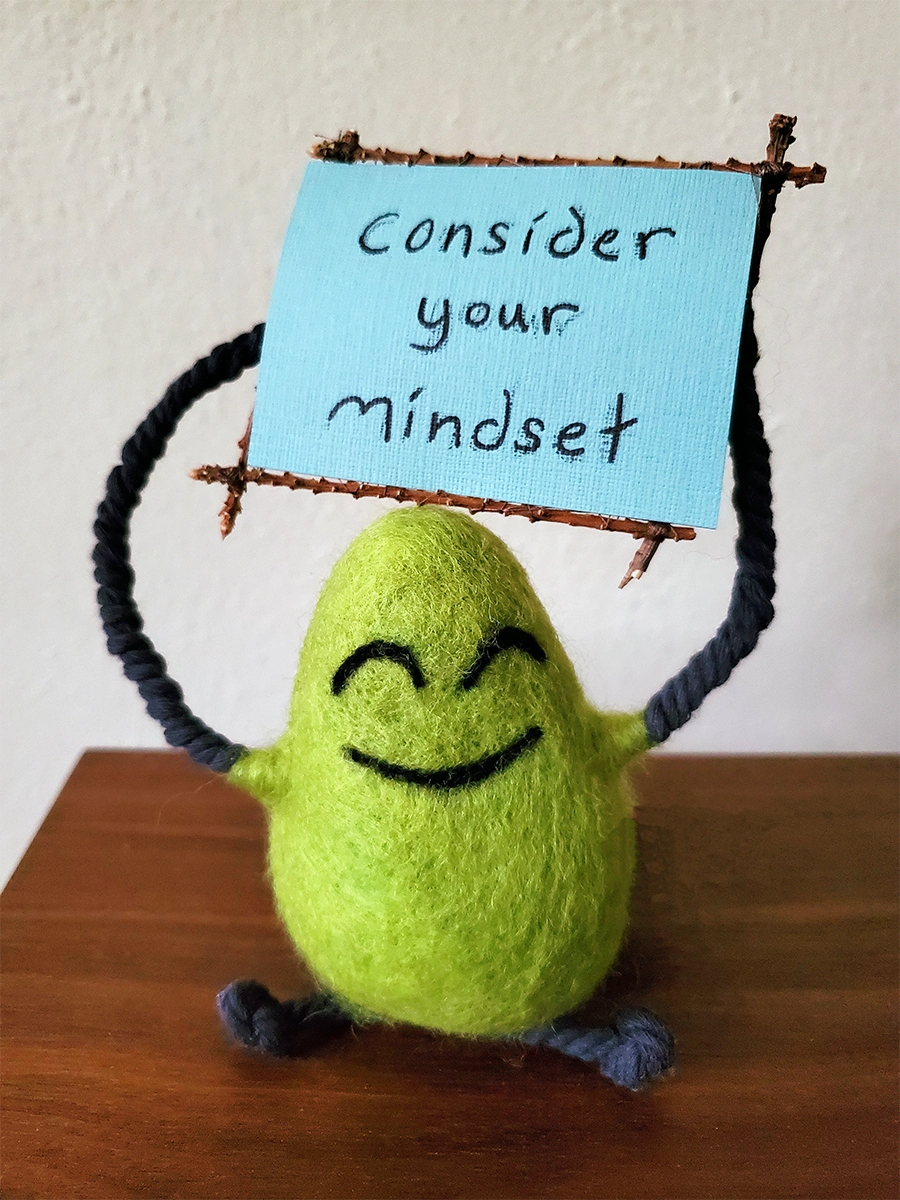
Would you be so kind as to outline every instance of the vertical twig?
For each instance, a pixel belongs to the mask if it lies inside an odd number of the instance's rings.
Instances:
[[[242,508],[242,499],[247,487],[247,476],[248,454],[253,415],[251,410],[244,433],[238,442],[239,454],[238,462],[230,475],[227,485],[227,495],[219,515],[221,536],[225,538],[233,530],[234,524]]]

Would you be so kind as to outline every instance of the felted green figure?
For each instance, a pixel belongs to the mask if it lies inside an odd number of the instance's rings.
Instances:
[[[322,593],[302,650],[287,730],[271,749],[248,751],[227,776],[261,800],[269,811],[271,880],[284,925],[319,980],[353,1013],[464,1034],[511,1035],[545,1023],[585,1001],[609,968],[624,933],[634,858],[632,799],[623,768],[648,746],[642,717],[597,713],[587,704],[571,664],[520,565],[497,537],[466,515],[428,506],[390,512],[361,534],[336,566]]]
[[[749,651],[773,616],[774,558],[768,456],[753,378],[757,346],[748,320],[742,345],[731,434],[738,522],[737,569],[728,615],[713,638],[637,715],[598,713],[589,706],[558,639],[522,568],[499,539],[470,517],[431,506],[393,511],[363,532],[338,563],[326,584],[303,646],[286,732],[270,749],[249,750],[209,728],[191,712],[144,630],[134,599],[128,540],[131,514],[180,417],[196,399],[258,361],[263,326],[218,348],[173,384],[125,446],[96,518],[95,576],[106,638],[171,743],[259,798],[269,811],[271,875],[280,916],[323,989],[307,1000],[279,1002],[259,983],[239,980],[218,996],[220,1016],[240,1043],[278,1056],[295,1053],[337,1022],[375,1020],[411,1022],[435,1030],[545,1044],[592,1063],[617,1083],[636,1088],[672,1065],[670,1032],[646,1009],[621,1013],[608,1029],[580,1029],[566,1017],[604,978],[623,938],[634,862],[634,828],[627,768],[640,754],[676,730]]]

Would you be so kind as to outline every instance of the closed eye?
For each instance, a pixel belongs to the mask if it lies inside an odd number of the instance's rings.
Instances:
[[[387,641],[375,640],[359,647],[348,656],[340,665],[332,678],[331,689],[334,695],[340,694],[356,671],[370,660],[386,659],[397,663],[406,669],[414,685],[418,689],[425,686],[426,681],[416,658],[411,648]]]
[[[460,683],[461,690],[469,690],[475,686],[484,670],[501,653],[508,650],[521,650],[539,663],[546,662],[547,654],[533,635],[517,627],[508,626],[498,630],[483,643],[474,662],[464,675]]]

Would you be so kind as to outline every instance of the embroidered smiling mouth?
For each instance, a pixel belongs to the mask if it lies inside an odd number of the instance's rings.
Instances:
[[[387,779],[444,791],[476,785],[511,766],[518,758],[539,741],[543,734],[541,727],[533,726],[517,739],[504,748],[473,762],[432,770],[405,767],[370,755],[352,746],[343,747],[345,756],[357,764],[371,769]]]

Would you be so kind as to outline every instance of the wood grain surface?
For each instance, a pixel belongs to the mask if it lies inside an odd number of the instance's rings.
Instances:
[[[83,757],[3,895],[3,1197],[426,1198],[779,1198],[878,1200],[896,1195],[897,761],[892,758],[652,758],[638,777],[641,861],[630,941],[611,980],[589,1007],[598,1018],[617,1005],[635,1002],[653,1007],[675,1030],[680,1048],[677,1073],[644,1094],[620,1092],[590,1068],[543,1049],[437,1037],[413,1028],[370,1027],[334,1040],[310,1058],[272,1065],[232,1046],[219,1031],[212,998],[234,977],[256,976],[285,998],[310,986],[275,918],[264,874],[264,821],[254,802],[173,752],[89,752]]]

